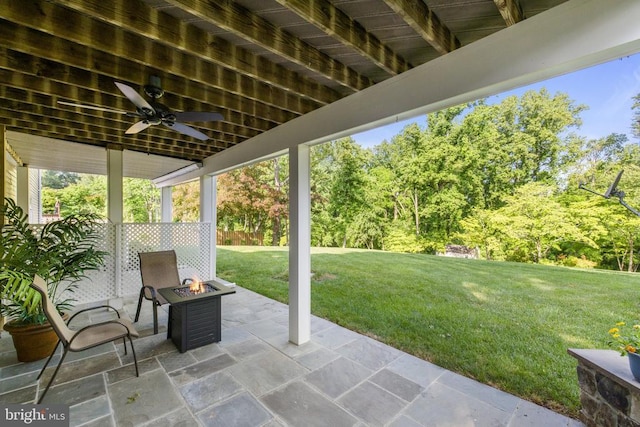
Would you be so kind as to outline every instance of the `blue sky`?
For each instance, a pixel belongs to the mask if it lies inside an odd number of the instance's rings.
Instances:
[[[577,133],[590,139],[600,138],[613,133],[624,133],[628,135],[630,142],[636,140],[631,134],[632,113],[631,108],[633,102],[632,97],[640,93],[640,54],[636,54],[572,73],[496,95],[488,98],[488,103],[498,102],[507,95],[521,95],[528,90],[538,90],[544,87],[551,93],[562,92],[567,93],[576,104],[585,104],[590,108],[583,112],[581,116],[583,123]],[[412,119],[353,135],[356,142],[365,147],[371,147],[379,144],[385,139],[390,141],[393,136],[401,132],[403,127],[411,123],[418,123],[422,128],[427,124],[424,115]]]

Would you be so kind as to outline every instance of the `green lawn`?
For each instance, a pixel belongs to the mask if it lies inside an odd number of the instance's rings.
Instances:
[[[317,315],[444,367],[569,415],[577,416],[579,408],[579,392],[576,373],[576,361],[566,353],[567,348],[607,348],[608,330],[617,320],[637,320],[640,306],[640,274],[635,274],[512,263],[457,259],[418,254],[406,254],[330,248],[313,248],[312,253],[312,312]],[[219,247],[217,262],[218,276],[282,302],[288,302],[288,248],[256,247]]]

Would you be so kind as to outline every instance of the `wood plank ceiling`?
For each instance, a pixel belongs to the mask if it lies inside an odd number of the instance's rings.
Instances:
[[[563,2],[562,0],[115,0],[1,0],[0,5],[0,122],[7,130],[102,147],[106,146],[197,162],[288,121],[494,33]],[[153,126],[133,136],[124,133],[137,119],[114,113],[63,105],[59,101],[70,102],[134,112],[135,107],[113,83],[123,82],[141,93],[150,76],[159,76],[165,94],[160,101],[175,111],[214,111],[225,116],[220,122],[187,123],[210,137],[205,142],[161,126]]]

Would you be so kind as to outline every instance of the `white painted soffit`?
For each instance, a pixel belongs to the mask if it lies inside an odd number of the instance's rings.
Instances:
[[[107,175],[107,154],[105,148],[11,131],[6,131],[8,143],[26,165],[32,168],[60,171],[103,175]],[[123,154],[123,173],[124,177],[153,179],[192,164],[189,161],[125,150]]]
[[[216,174],[280,154],[300,144],[316,144],[474,100],[601,63],[640,51],[640,0],[571,0],[524,21],[399,75],[286,123],[206,159],[202,168],[165,184],[179,183],[206,174]]]

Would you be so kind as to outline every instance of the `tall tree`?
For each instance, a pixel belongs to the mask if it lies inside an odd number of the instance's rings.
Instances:
[[[144,179],[124,178],[123,187],[123,218],[125,222],[136,222],[140,223],[147,222],[158,222],[160,215],[160,190],[149,180]]]
[[[555,188],[545,184],[533,182],[518,188],[514,194],[505,199],[506,205],[495,212],[504,219],[498,226],[502,234],[502,240],[508,244],[510,253],[515,260],[539,262],[544,259],[550,250],[556,248],[564,241],[580,241],[595,245],[595,243],[579,229],[574,219],[569,216],[565,208],[558,202],[554,193]]]
[[[80,177],[77,173],[46,170],[44,170],[41,177],[41,182],[42,186],[54,189],[60,189],[68,187],[70,185],[77,183]]]
[[[58,189],[43,188],[43,212],[53,212],[56,201],[60,201],[60,213],[62,217],[81,212],[94,213],[106,217],[107,213],[106,206],[107,193],[106,182],[106,176],[90,175],[82,174],[79,178],[77,182],[64,188]]]
[[[335,176],[330,188],[330,200],[327,208],[334,221],[336,237],[342,247],[346,247],[350,228],[354,226],[353,221],[365,206],[365,173],[364,168],[366,160],[365,150],[358,146],[352,138],[344,138],[334,142],[333,160],[336,164]]]
[[[504,224],[507,220],[494,210],[475,208],[470,215],[460,221],[460,226],[462,230],[457,234],[456,238],[462,241],[466,246],[479,248],[481,256],[488,260],[496,259],[496,253],[502,253],[502,246],[500,234],[499,224]]]
[[[579,126],[581,122],[579,115],[586,107],[574,104],[566,94],[558,93],[552,96],[544,88],[539,91],[528,91],[521,97],[509,96],[497,104],[489,105],[484,101],[479,101],[462,122],[463,131],[458,134],[469,147],[470,154],[476,161],[476,170],[483,188],[484,208],[496,208],[502,205],[504,196],[512,194],[520,186],[534,181],[554,182],[571,148],[572,137],[566,133],[572,128]]]
[[[279,242],[285,228],[288,215],[288,187],[288,179],[286,171],[286,159],[274,159],[231,171],[218,177],[218,202],[219,223],[228,229],[238,229],[253,233],[264,233],[268,231],[272,233],[272,243]]]
[[[200,185],[198,180],[195,180],[177,185],[172,188],[172,222],[198,222],[200,219]]]

